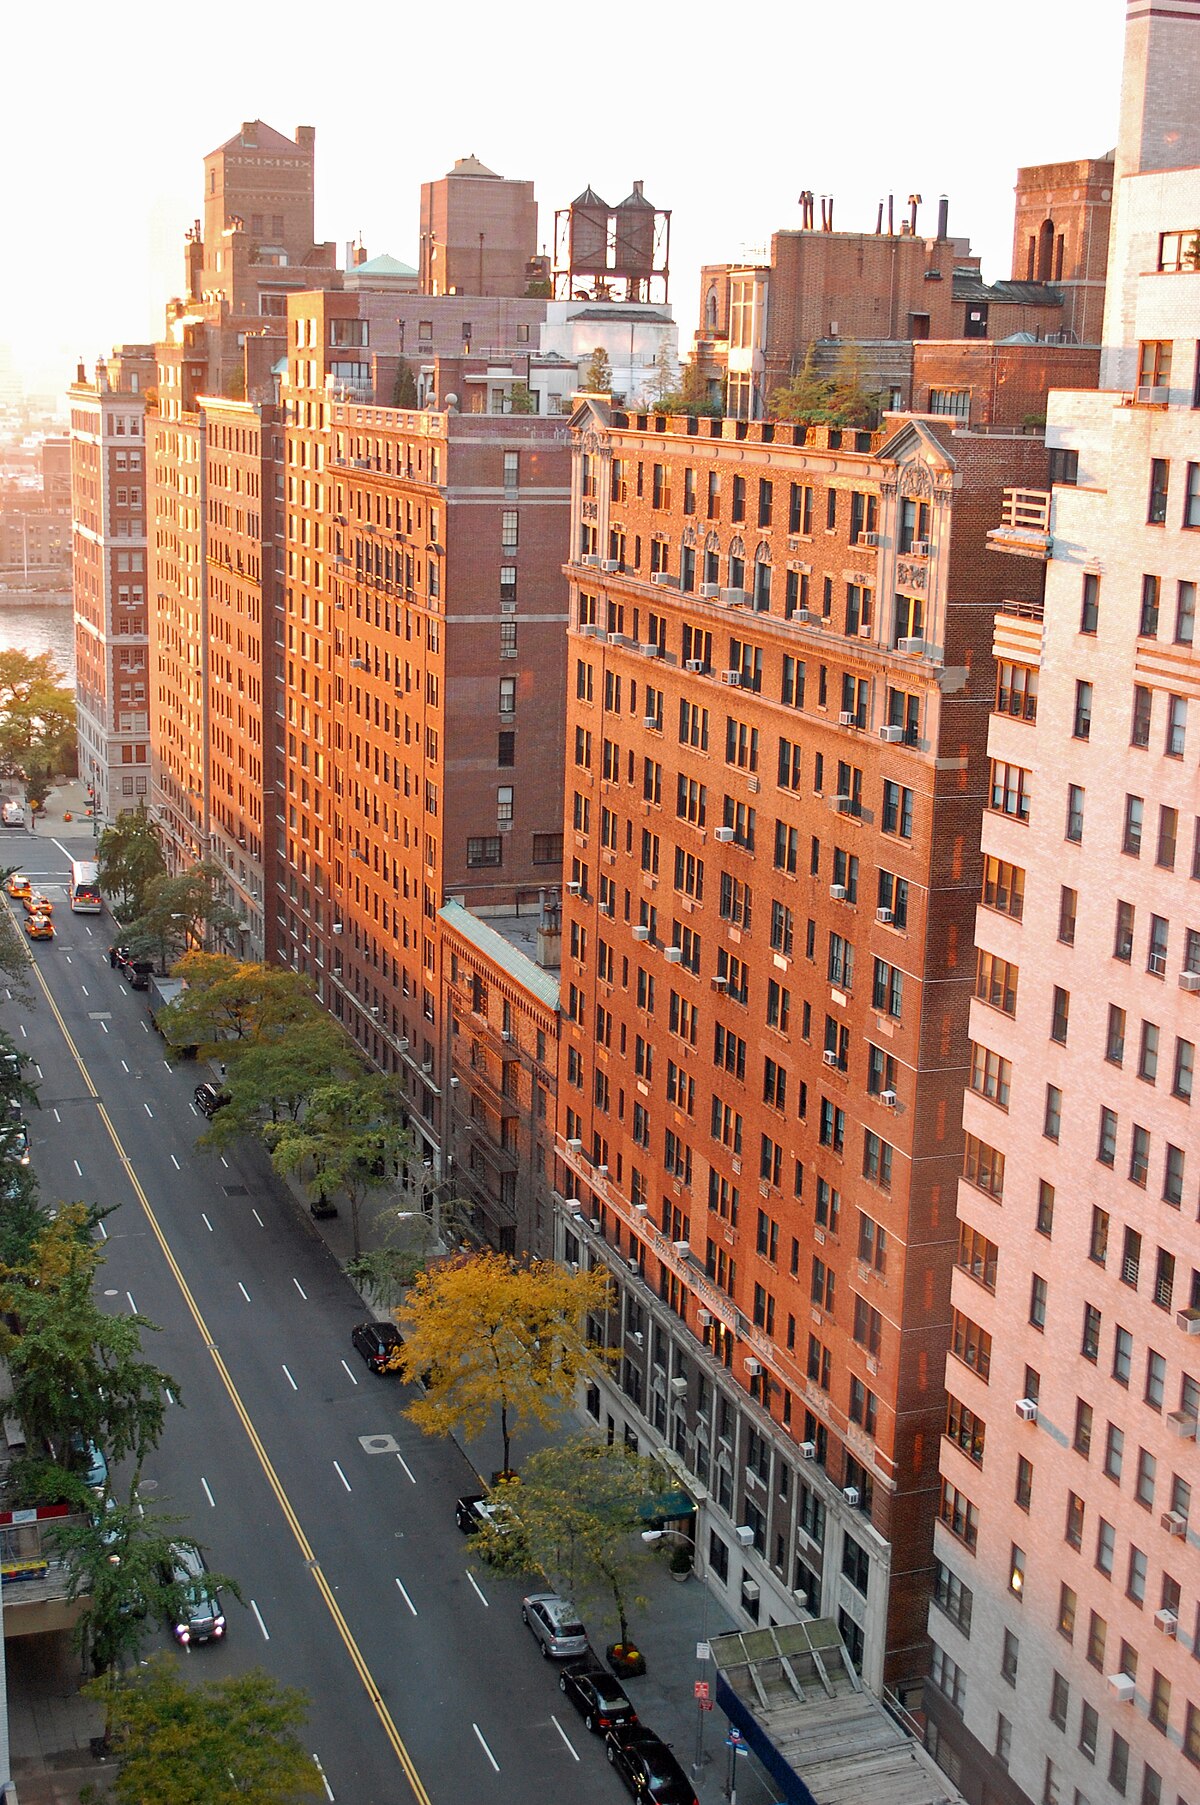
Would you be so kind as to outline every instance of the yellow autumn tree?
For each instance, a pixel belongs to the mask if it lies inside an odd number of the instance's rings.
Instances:
[[[427,1433],[477,1435],[498,1410],[503,1444],[503,1473],[509,1473],[512,1436],[526,1420],[551,1425],[581,1378],[596,1370],[608,1356],[588,1340],[587,1317],[607,1309],[608,1280],[601,1268],[573,1273],[552,1262],[519,1263],[503,1255],[486,1251],[422,1273],[397,1318],[405,1337],[404,1375],[425,1380],[425,1392],[406,1412]]]

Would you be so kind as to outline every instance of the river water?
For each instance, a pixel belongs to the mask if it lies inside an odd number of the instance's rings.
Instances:
[[[49,605],[33,597],[14,604],[6,598],[0,598],[0,650],[19,649],[34,655],[49,651],[64,674],[70,687],[74,687],[75,667],[73,610],[69,603]]]

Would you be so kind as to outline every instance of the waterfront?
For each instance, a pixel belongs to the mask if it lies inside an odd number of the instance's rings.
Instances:
[[[14,604],[6,598],[0,604],[0,650],[20,649],[34,655],[50,651],[72,687],[75,680],[73,613],[70,603],[47,604],[30,597]]]

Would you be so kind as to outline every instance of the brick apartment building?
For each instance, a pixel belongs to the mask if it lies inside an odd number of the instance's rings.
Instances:
[[[80,776],[94,788],[96,814],[106,820],[149,800],[150,761],[147,507],[149,478],[145,437],[146,390],[154,381],[154,357],[150,346],[126,345],[100,361],[90,382],[81,366],[69,392],[72,577],[75,624],[77,731]]]
[[[41,591],[67,589],[72,578],[70,440],[66,437],[43,440],[36,454],[36,481],[0,482],[0,579],[10,586]]]
[[[617,1284],[619,1371],[588,1403],[609,1430],[672,1452],[703,1502],[702,1551],[708,1570],[753,1619],[833,1615],[869,1685],[905,1688],[923,1673],[957,1184],[981,810],[985,803],[992,616],[1006,594],[1037,594],[1039,574],[984,551],[1004,482],[1045,480],[1040,443],[954,432],[947,422],[898,418],[879,436],[758,423],[633,417],[588,401],[578,413],[571,550],[559,1128],[564,1193],[556,1244],[560,1258],[603,1260]]]
[[[532,181],[504,179],[473,156],[458,159],[447,175],[421,185],[419,290],[426,296],[525,296],[531,280],[544,273],[537,262],[537,205]]]
[[[448,895],[478,910],[504,912],[560,878],[566,594],[562,563],[567,537],[571,449],[568,423],[526,416],[407,412],[374,404],[372,388],[390,395],[389,360],[378,344],[374,295],[310,294],[291,303],[286,382],[286,556],[278,679],[288,728],[274,770],[279,854],[287,888],[276,893],[279,957],[313,975],[323,998],[378,1065],[402,1074],[430,1158],[441,1148],[449,1030],[441,1005],[441,908]],[[333,365],[358,361],[362,374],[329,383]]]
[[[1200,1798],[1200,1579],[1195,1503],[1200,1392],[1200,1151],[1193,1115],[1200,973],[1200,800],[1195,767],[1200,668],[1194,645],[1200,521],[1200,284],[1194,248],[1200,220],[1200,4],[1195,0],[1130,3],[1100,391],[1051,396],[1048,435],[1057,485],[1024,501],[1024,529],[1001,540],[1045,561],[1045,608],[1003,609],[996,620],[997,698],[989,734],[991,804],[985,818],[965,1137],[972,1154],[961,1183],[934,1592],[929,1745],[975,1805],[1024,1805],[1028,1801],[1186,1805]]]

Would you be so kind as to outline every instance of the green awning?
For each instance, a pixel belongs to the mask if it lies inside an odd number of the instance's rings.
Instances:
[[[695,1516],[696,1504],[684,1490],[672,1490],[646,1499],[639,1507],[639,1516],[649,1524],[656,1527],[679,1518]]]

